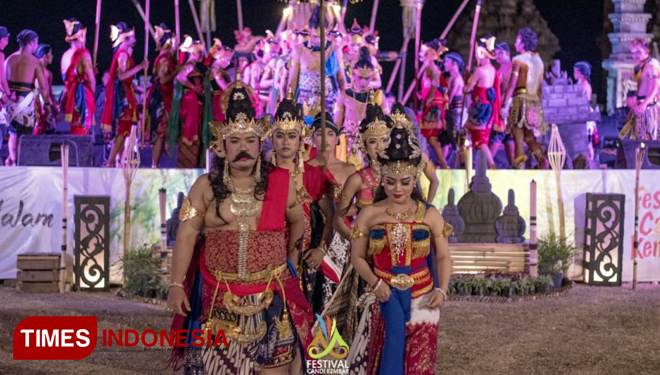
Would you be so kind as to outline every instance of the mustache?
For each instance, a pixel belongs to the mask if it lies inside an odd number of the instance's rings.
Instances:
[[[244,151],[242,151],[237,155],[233,161],[234,162],[238,162],[241,158],[245,158],[249,160],[253,160],[254,158],[248,152]]]

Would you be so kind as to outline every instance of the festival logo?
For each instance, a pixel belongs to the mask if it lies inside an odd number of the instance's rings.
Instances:
[[[307,349],[309,357],[314,360],[307,360],[307,372],[310,374],[347,374],[349,369],[345,359],[348,355],[349,347],[344,340],[337,329],[336,320],[326,316],[325,319],[317,314],[319,329],[312,342]]]

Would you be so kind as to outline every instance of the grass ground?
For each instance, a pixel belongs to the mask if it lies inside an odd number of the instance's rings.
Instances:
[[[468,302],[449,302],[443,307],[439,338],[439,373],[443,375],[551,374],[556,375],[633,375],[660,374],[660,286],[641,285],[634,294],[627,285],[622,288],[596,288],[578,285],[563,298],[507,304],[492,304]],[[89,357],[80,361],[12,361],[12,331],[23,318],[38,315],[97,315],[99,320],[98,329],[134,329],[139,330],[168,328],[170,319],[163,306],[153,306],[125,300],[106,293],[71,293],[63,296],[19,294],[9,287],[0,290],[0,375],[111,374],[115,375],[168,374],[164,367],[170,352],[145,351],[138,348],[123,352],[98,347]]]

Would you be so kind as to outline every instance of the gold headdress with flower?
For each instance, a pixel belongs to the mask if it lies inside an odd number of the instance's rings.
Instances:
[[[156,28],[154,32],[156,41],[157,50],[161,50],[168,46],[173,47],[176,42],[176,37],[172,30],[157,25],[153,27]],[[161,41],[166,34],[170,34],[170,37],[161,43]]]
[[[111,25],[111,35],[110,37],[113,44],[113,48],[117,47],[122,43],[129,37],[135,35],[134,29],[126,30],[121,29],[116,25]]]
[[[80,26],[82,24],[78,21],[71,21],[66,19],[62,21],[65,25],[66,35],[65,39],[67,43],[75,40],[80,41],[84,41],[86,37],[87,28],[79,28],[76,32],[76,26]]]

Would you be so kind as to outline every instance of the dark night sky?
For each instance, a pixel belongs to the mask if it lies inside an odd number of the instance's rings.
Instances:
[[[594,91],[598,92],[602,79],[600,51],[598,41],[602,34],[604,0],[534,0],[535,4],[559,40],[561,50],[556,57],[561,59],[563,68],[572,72],[570,68],[575,61],[586,60],[594,66]],[[55,54],[54,72],[59,71],[59,61],[61,54],[67,47],[64,38],[63,18],[76,17],[88,27],[88,48],[93,48],[94,26],[96,0],[3,0],[3,9],[0,24],[8,27],[12,35],[10,44],[5,51],[10,53],[18,48],[14,38],[22,28],[33,28],[40,36],[40,42],[53,45]],[[124,20],[135,27],[138,41],[135,54],[136,61],[140,61],[143,51],[143,24],[131,0],[104,0],[99,48],[99,66],[101,70],[108,68],[111,58],[111,48],[109,40],[109,25]],[[401,8],[398,0],[381,0],[376,29],[380,32],[381,50],[398,50],[402,42],[401,27]],[[245,26],[250,26],[255,34],[263,33],[267,29],[276,29],[284,4],[275,0],[243,0]],[[462,0],[426,0],[422,23],[422,41],[437,37]],[[237,27],[236,4],[235,0],[216,0],[218,25],[217,36],[230,46],[235,43],[232,31]],[[174,0],[152,0],[152,11],[151,18],[153,23],[165,22],[174,30]],[[346,19],[351,21],[355,16],[361,24],[368,24],[373,1],[365,0],[361,3],[349,6]],[[187,0],[181,0],[182,33],[196,34]],[[473,11],[474,6],[472,1],[465,11]],[[391,63],[384,63],[386,71]],[[57,78],[59,74],[55,74],[57,84],[61,83]],[[150,48],[153,52],[153,42]]]

